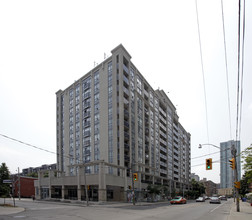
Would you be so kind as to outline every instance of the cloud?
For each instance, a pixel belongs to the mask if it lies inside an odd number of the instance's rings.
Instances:
[[[252,111],[252,103],[250,103],[248,107],[249,111]]]

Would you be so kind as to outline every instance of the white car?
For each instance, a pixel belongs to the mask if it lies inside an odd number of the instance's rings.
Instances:
[[[196,202],[205,202],[205,199],[202,197],[198,197],[196,200]]]
[[[213,204],[221,204],[221,199],[220,201],[219,197],[211,197],[210,204],[212,203]]]

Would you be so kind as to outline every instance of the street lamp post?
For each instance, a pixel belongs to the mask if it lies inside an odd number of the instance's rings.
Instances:
[[[216,148],[220,149],[221,148],[213,144],[199,144],[199,147],[197,148],[202,148],[203,145],[210,145]]]

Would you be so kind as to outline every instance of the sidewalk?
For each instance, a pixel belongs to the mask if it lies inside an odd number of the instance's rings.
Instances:
[[[20,207],[8,207],[0,206],[0,216],[3,215],[8,215],[17,213],[22,212],[25,210],[24,208]]]
[[[10,198],[6,198],[4,203],[3,200],[4,202],[3,198],[0,198],[0,216],[3,215],[8,215],[17,213],[22,212],[25,210],[24,208],[16,206],[15,208],[13,205],[13,200]],[[6,206],[3,205],[6,204]],[[24,200],[26,199],[21,199]],[[27,200],[28,202],[28,199]]]
[[[236,203],[233,203],[232,208],[231,206],[230,214],[227,219],[230,220],[248,220],[252,219],[252,205],[251,207],[250,203],[246,202],[240,202],[240,212],[237,212],[236,209]]]

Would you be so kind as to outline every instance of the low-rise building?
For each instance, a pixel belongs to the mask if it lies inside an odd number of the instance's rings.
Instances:
[[[28,176],[32,174],[38,174],[39,171],[52,170],[56,170],[56,163],[52,164],[45,164],[41,166],[37,167],[31,167],[23,169],[22,170],[22,175],[24,176]]]
[[[18,197],[20,196],[22,198],[30,198],[35,196],[35,192],[34,181],[38,179],[37,178],[22,176],[15,175],[11,178],[13,179],[13,184],[11,184],[15,187],[12,190],[14,197]]]
[[[199,182],[200,181],[200,177],[194,173],[191,173],[191,180],[194,179],[195,179],[195,181]]]
[[[212,180],[207,180],[206,178],[202,178],[204,179],[199,182],[202,182],[205,188],[205,192],[206,196],[210,197],[214,195],[217,195],[218,191],[217,190],[217,184],[211,181]]]
[[[218,194],[219,196],[224,195],[228,197],[229,197],[233,196],[233,188],[221,188],[219,189],[218,190]]]

